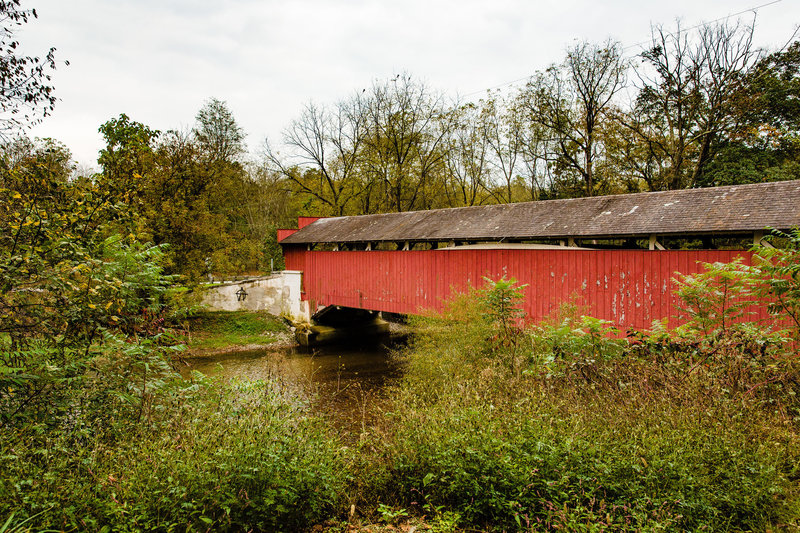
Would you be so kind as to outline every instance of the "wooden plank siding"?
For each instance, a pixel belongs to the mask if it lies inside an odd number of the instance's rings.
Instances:
[[[285,247],[286,269],[303,271],[304,299],[310,302],[312,314],[318,306],[336,305],[413,315],[427,309],[441,309],[443,302],[455,291],[464,291],[469,286],[483,286],[484,279],[514,278],[525,286],[523,307],[529,321],[536,322],[556,312],[560,305],[573,298],[592,316],[611,321],[623,330],[630,328],[647,329],[656,320],[669,317],[671,327],[683,321],[678,312],[673,279],[677,272],[688,274],[702,271],[701,263],[730,262],[740,255],[748,265],[753,255],[747,251],[707,250],[703,251],[589,250],[484,249],[405,251],[307,251],[299,247]],[[758,319],[769,319],[763,307],[758,309]]]

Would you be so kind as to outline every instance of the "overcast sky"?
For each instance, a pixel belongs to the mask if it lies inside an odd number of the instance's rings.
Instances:
[[[381,79],[404,71],[451,96],[477,100],[486,90],[522,78],[563,58],[565,47],[576,40],[602,41],[609,37],[620,41],[632,57],[649,38],[651,22],[672,28],[679,17],[684,28],[758,7],[756,38],[758,44],[773,48],[785,43],[800,20],[800,0],[781,0],[765,6],[770,0],[635,0],[77,0],[23,0],[23,7],[35,7],[40,17],[18,33],[26,52],[43,55],[50,46],[57,47],[57,58],[71,63],[58,69],[53,80],[59,100],[55,113],[32,131],[35,136],[56,138],[67,145],[81,164],[94,165],[103,140],[97,131],[100,124],[122,113],[155,129],[189,129],[205,100],[212,96],[226,101],[246,133],[250,149],[256,152],[266,136],[278,142],[281,131],[309,101],[332,103]]]

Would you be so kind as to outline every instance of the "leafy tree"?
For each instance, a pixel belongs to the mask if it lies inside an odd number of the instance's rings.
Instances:
[[[21,9],[21,0],[1,0],[0,5],[0,136],[4,137],[22,126],[34,124],[51,113],[55,107],[56,99],[51,81],[50,72],[56,68],[55,48],[50,48],[44,57],[19,55],[20,44],[15,35],[17,29],[37,17],[36,9]]]
[[[98,160],[103,168],[97,182],[109,201],[122,203],[127,209],[119,213],[116,229],[145,241],[169,245],[165,265],[169,273],[183,275],[188,280],[195,281],[213,272],[221,275],[259,270],[270,263],[263,250],[265,241],[263,233],[255,234],[256,218],[254,208],[268,192],[264,182],[252,179],[241,159],[244,154],[244,135],[224,102],[211,98],[197,114],[197,124],[190,134],[173,131],[162,133],[122,115],[105,123],[100,129],[107,143]]]
[[[48,413],[68,406],[55,400],[57,391],[68,389],[84,377],[92,346],[108,331],[133,331],[141,321],[143,309],[158,307],[167,279],[162,276],[159,264],[161,250],[150,246],[140,246],[132,237],[108,236],[112,232],[108,226],[123,206],[110,202],[97,185],[90,183],[75,184],[62,179],[56,174],[43,171],[21,174],[13,169],[3,182],[24,184],[18,189],[0,188],[0,202],[8,208],[0,213],[0,418],[6,421],[22,413]]]
[[[486,283],[481,301],[484,311],[484,318],[491,326],[495,333],[490,340],[490,351],[505,358],[504,362],[512,374],[517,374],[520,370],[518,353],[520,340],[524,332],[521,324],[526,314],[521,308],[524,297],[524,290],[528,285],[519,285],[514,277],[508,280],[503,277],[495,281],[488,278],[483,278]]]
[[[125,114],[120,114],[118,118],[112,119],[103,124],[99,129],[106,143],[105,147],[100,150],[98,161],[102,169],[102,180],[109,194],[122,201],[139,204],[145,195],[144,186],[147,175],[154,170],[154,145],[161,133],[141,123],[132,120]]]
[[[225,161],[231,163],[237,161],[246,151],[244,143],[245,135],[241,127],[237,124],[233,115],[225,102],[215,98],[210,98],[195,116],[197,124],[194,130],[194,135],[203,151],[214,161]]]
[[[699,185],[707,186],[782,180],[800,178],[800,64],[800,42],[796,42],[787,48],[764,57],[743,79],[729,111],[736,118],[737,128],[720,141],[719,150],[714,160],[710,162],[698,180]]]
[[[676,293],[684,303],[680,309],[689,317],[689,322],[682,327],[692,333],[696,333],[710,339],[726,335],[736,324],[752,316],[752,284],[748,269],[741,263],[741,257],[729,263],[704,264],[704,271],[696,274],[680,274],[674,280],[677,285]]]
[[[0,186],[20,191],[26,191],[38,182],[28,178],[33,174],[45,174],[64,183],[73,177],[76,170],[76,165],[68,148],[57,140],[49,138],[32,140],[24,136],[0,145]]]

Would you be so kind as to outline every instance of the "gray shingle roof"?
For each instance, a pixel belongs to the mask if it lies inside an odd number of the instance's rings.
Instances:
[[[587,238],[608,238],[641,237],[653,234],[668,236],[752,233],[770,227],[785,230],[800,226],[800,180],[758,184],[644,193],[421,211],[327,218],[316,221],[283,240],[281,244],[405,241],[422,241]]]

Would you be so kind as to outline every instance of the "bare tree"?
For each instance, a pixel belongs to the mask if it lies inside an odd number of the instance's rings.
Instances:
[[[625,87],[627,64],[622,58],[618,43],[608,41],[600,45],[582,42],[569,49],[563,64],[553,66],[543,73],[539,73],[529,82],[526,92],[528,119],[547,130],[555,149],[557,171],[563,174],[574,173],[582,184],[583,195],[592,196],[596,190],[595,161],[601,154],[603,145],[596,136],[606,110],[614,96]]]
[[[473,104],[468,104],[454,109],[450,112],[456,117],[448,138],[448,142],[446,164],[448,173],[445,191],[451,207],[480,205],[487,187],[486,182],[489,171],[488,162],[490,148],[481,126],[479,118],[480,110]]]
[[[517,176],[517,170],[522,158],[522,151],[524,146],[523,121],[522,113],[517,106],[507,104],[498,94],[482,102],[480,121],[483,135],[490,149],[490,155],[489,162],[499,179],[496,187],[492,187],[491,191],[496,200],[501,203],[509,203],[514,201],[514,186]]]
[[[381,83],[376,82],[363,100],[365,113],[368,118],[368,130],[362,162],[370,178],[378,182],[387,200],[384,210],[399,211],[431,208],[436,199],[432,191],[439,190],[441,184],[434,181],[444,172],[447,136],[452,126],[452,115],[447,112],[443,95],[432,91],[423,83],[414,80],[408,75],[402,74],[390,81]]]
[[[299,119],[293,121],[283,134],[284,145],[289,149],[289,155],[285,159],[266,142],[265,147],[265,156],[272,169],[297,186],[301,191],[314,197],[328,207],[331,215],[340,216],[344,214],[348,203],[359,193],[358,163],[366,132],[366,116],[357,97],[336,104],[333,111],[311,104],[306,106]]]
[[[647,154],[650,164],[645,168],[631,168],[648,183],[651,190],[693,187],[704,170],[714,158],[719,141],[736,128],[736,115],[731,112],[735,96],[748,73],[753,69],[762,56],[762,51],[753,45],[753,25],[721,23],[702,27],[696,34],[679,28],[671,33],[660,26],[653,27],[650,48],[641,54],[644,62],[636,69],[639,92],[632,113],[618,117],[641,146],[633,148],[635,153]]]
[[[44,57],[26,56],[19,53],[20,44],[15,35],[17,29],[38,16],[34,9],[22,9],[20,0],[0,0],[0,137],[5,140],[7,136],[21,127],[35,124],[54,110],[56,99],[51,81],[51,71],[56,69],[55,48],[50,48]]]
[[[521,155],[525,170],[524,181],[527,195],[526,200],[535,201],[541,199],[542,191],[552,191],[554,184],[551,165],[549,163],[552,158],[553,144],[550,140],[548,133],[542,126],[531,122],[523,123]]]

